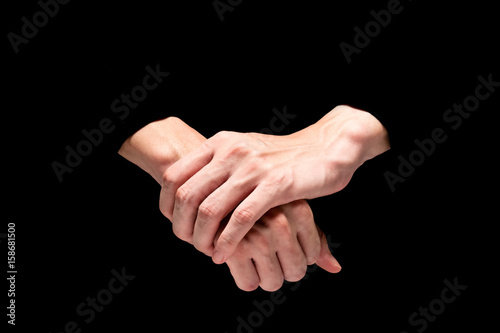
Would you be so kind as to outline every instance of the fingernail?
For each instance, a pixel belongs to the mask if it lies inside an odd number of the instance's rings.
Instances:
[[[222,264],[224,261],[223,254],[217,251],[215,251],[215,253],[213,255],[212,259],[214,263],[218,264]]]

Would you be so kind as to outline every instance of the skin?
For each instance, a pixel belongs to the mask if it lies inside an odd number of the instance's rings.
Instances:
[[[173,230],[178,237],[193,244],[198,250],[212,257],[213,261],[218,264],[225,262],[232,256],[238,246],[259,219],[272,208],[302,199],[310,199],[328,195],[341,190],[348,184],[356,169],[366,161],[390,149],[387,131],[377,119],[369,113],[344,105],[335,108],[314,124],[291,135],[279,136],[254,133],[219,132],[165,170],[161,180],[160,209],[173,223]],[[221,222],[227,216],[231,217],[214,243]]]
[[[331,254],[324,233],[316,226],[311,209],[305,200],[297,200],[270,209],[258,219],[239,243],[232,255],[226,262],[237,285],[241,290],[250,291],[259,287],[271,292],[280,288],[284,279],[290,281],[298,281],[305,275],[307,264],[315,263],[328,272],[337,273],[342,268]],[[170,117],[149,124],[127,139],[119,150],[119,154],[149,173],[160,185],[163,181],[165,172],[183,157],[204,144],[207,140],[201,135],[178,118]],[[218,228],[212,236],[212,246],[216,243],[230,218],[223,216],[218,223]],[[193,244],[193,238],[179,238]],[[172,222],[173,214],[165,214]]]

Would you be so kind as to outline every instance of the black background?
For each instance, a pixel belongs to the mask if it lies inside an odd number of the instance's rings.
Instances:
[[[208,137],[221,130],[256,131],[268,126],[274,107],[297,115],[281,134],[290,133],[314,122],[338,104],[355,102],[401,120],[390,139],[394,149],[366,163],[356,173],[348,187],[337,194],[309,201],[317,222],[337,245],[334,253],[344,269],[334,276],[317,269],[298,285],[286,284],[282,289],[286,300],[254,331],[264,332],[306,329],[342,332],[381,331],[387,332],[418,331],[407,322],[411,314],[440,296],[446,279],[469,286],[425,331],[451,332],[491,325],[494,311],[487,302],[494,300],[495,232],[497,194],[497,133],[498,91],[454,131],[441,120],[444,111],[474,92],[479,74],[500,81],[497,62],[498,27],[493,9],[479,3],[437,5],[430,1],[402,2],[404,10],[348,65],[338,45],[342,40],[352,44],[355,26],[363,27],[371,19],[370,11],[386,8],[387,1],[337,3],[331,9],[318,1],[295,3],[245,0],[221,21],[211,1],[166,4],[81,2],[76,0],[59,7],[59,12],[15,55],[8,39],[4,38],[5,85],[2,109],[4,216],[0,232],[6,233],[8,222],[15,222],[17,232],[16,331],[61,332],[68,321],[76,321],[83,332],[158,331],[174,330],[183,331],[236,332],[239,317],[245,318],[256,309],[252,301],[269,300],[269,293],[259,290],[249,293],[237,289],[226,266],[218,266],[172,234],[171,225],[158,210],[159,186],[145,173],[115,153],[131,127],[157,115],[177,115]],[[64,162],[66,144],[73,147],[82,139],[81,130],[95,128],[102,118],[111,118],[117,128],[60,183],[51,168],[53,160]],[[384,178],[384,171],[397,171],[399,154],[406,156],[415,149],[412,138],[425,139],[437,127],[443,128],[449,138],[392,193]],[[159,65],[171,74],[123,123],[109,110],[112,101],[142,81],[146,66]],[[75,311],[77,306],[107,286],[113,270],[123,269],[136,278],[88,325]],[[22,1],[3,9],[4,37],[10,32],[20,33],[23,15],[29,18],[41,8],[35,1]]]

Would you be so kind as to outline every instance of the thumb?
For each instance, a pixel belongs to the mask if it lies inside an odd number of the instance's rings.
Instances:
[[[332,273],[336,273],[340,272],[341,268],[340,264],[338,262],[331,253],[328,244],[325,234],[318,228],[319,233],[321,241],[321,248],[320,255],[316,263],[320,267],[328,272]]]

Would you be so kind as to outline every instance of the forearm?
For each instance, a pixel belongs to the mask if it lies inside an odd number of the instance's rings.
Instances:
[[[165,170],[183,156],[193,150],[206,140],[203,136],[185,123],[181,119],[174,117],[171,117],[153,122],[147,125],[128,138],[122,145],[118,153],[126,159],[135,164],[148,173],[161,185],[162,180],[162,176]]]

